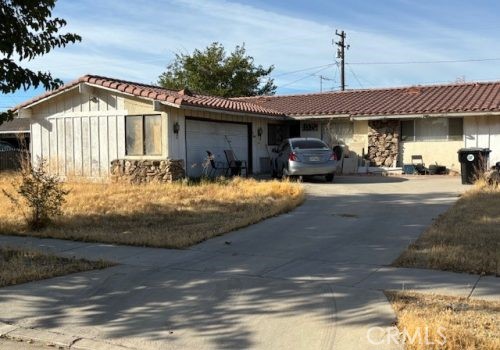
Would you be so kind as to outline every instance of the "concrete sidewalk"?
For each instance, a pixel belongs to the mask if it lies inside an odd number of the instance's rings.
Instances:
[[[85,258],[91,260],[105,259],[120,264],[115,270],[124,270],[142,269],[146,271],[156,269],[191,272],[203,272],[208,274],[246,276],[303,282],[326,282],[333,285],[374,291],[393,290],[406,290],[486,300],[500,301],[500,278],[487,276],[422,269],[400,268],[343,262],[333,262],[316,258],[302,259],[271,258],[264,255],[233,254],[232,249],[222,249],[215,253],[210,253],[199,249],[177,250],[110,245],[106,244],[77,242],[54,239],[42,239],[30,237],[8,236],[0,236],[0,245],[5,246],[31,248],[62,256]]]
[[[392,268],[388,266],[410,242],[415,239],[432,220],[454,202],[462,189],[456,178],[440,177],[432,180],[376,179],[345,178],[334,184],[306,184],[309,197],[304,205],[292,212],[208,241],[187,250],[174,250],[117,246],[46,239],[0,236],[0,245],[32,247],[61,255],[116,261],[121,264],[105,270],[87,272],[0,289],[0,330],[15,338],[29,337],[76,349],[222,349],[248,348],[265,349],[401,349],[399,344],[372,345],[367,338],[367,331],[372,327],[391,328],[396,317],[382,290],[408,290],[494,300],[499,300],[500,283],[498,278],[424,270]]]

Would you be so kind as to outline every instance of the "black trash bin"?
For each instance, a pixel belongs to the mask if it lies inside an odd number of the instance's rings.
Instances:
[[[458,151],[458,157],[461,164],[461,174],[462,184],[472,184],[476,178],[478,172],[487,171],[489,154],[491,150],[487,148],[463,148]]]

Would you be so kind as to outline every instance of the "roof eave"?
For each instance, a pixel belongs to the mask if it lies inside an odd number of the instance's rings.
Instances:
[[[207,107],[199,106],[195,106],[183,103],[179,105],[175,105],[171,103],[164,101],[160,101],[160,103],[172,107],[174,107],[186,110],[202,111],[206,111],[210,112],[227,114],[241,116],[261,118],[277,120],[285,120],[290,118],[285,115],[274,115],[261,113],[243,112],[236,111],[228,109],[219,109]]]
[[[45,97],[39,99],[30,103],[28,103],[24,105],[22,104],[17,106],[12,109],[13,112],[18,112],[18,114],[21,110],[25,110],[28,109],[45,102],[51,99],[61,95],[71,90],[76,89],[79,85],[78,83],[74,83],[65,87],[59,91],[54,91],[56,92],[51,93]]]
[[[296,115],[290,114],[289,117],[295,120],[303,120],[318,119],[322,119],[343,118],[348,118],[352,116],[349,114],[326,114],[306,115]]]
[[[417,119],[426,118],[449,117],[463,117],[472,116],[470,117],[479,116],[496,116],[500,115],[500,111],[492,111],[482,112],[469,111],[465,112],[450,112],[428,113],[406,114],[377,115],[359,115],[350,117],[351,120],[373,120],[396,119]]]

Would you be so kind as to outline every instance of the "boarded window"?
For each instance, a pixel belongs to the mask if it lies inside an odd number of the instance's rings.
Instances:
[[[144,129],[145,133],[145,155],[161,155],[161,148],[162,144],[161,139],[162,132],[161,127],[162,121],[160,115],[153,116],[145,116],[145,125]]]
[[[143,117],[141,116],[126,116],[126,155],[143,155],[143,127],[142,123]]]
[[[147,155],[161,155],[162,151],[162,120],[160,115],[144,115],[140,116],[126,116],[126,154],[134,156]]]

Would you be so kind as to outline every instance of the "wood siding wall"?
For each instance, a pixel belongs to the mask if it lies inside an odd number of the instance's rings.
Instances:
[[[465,148],[473,147],[490,148],[492,152],[490,154],[490,164],[493,165],[497,162],[500,162],[500,116],[481,116],[477,117],[468,117],[464,118],[464,126]]]
[[[39,158],[46,159],[52,172],[62,176],[84,176],[90,178],[103,178],[109,176],[109,165],[112,160],[124,156],[125,131],[123,97],[96,88],[92,95],[80,94],[76,89],[60,96],[47,101],[33,108],[34,119],[31,128],[32,141],[31,145],[32,155],[32,160],[36,163]]]

